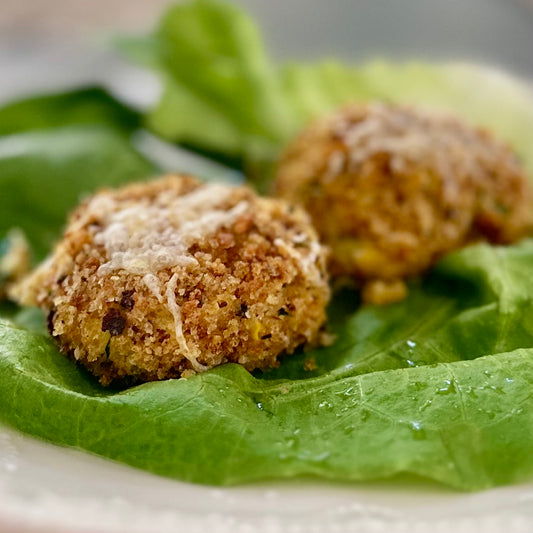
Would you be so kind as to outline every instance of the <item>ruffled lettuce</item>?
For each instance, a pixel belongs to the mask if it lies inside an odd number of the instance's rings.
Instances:
[[[174,6],[165,13],[156,31],[147,38],[122,40],[122,47],[131,57],[157,69],[164,84],[163,96],[145,120],[154,131],[167,139],[221,155],[236,158],[249,170],[267,172],[283,148],[300,129],[312,119],[349,102],[380,101],[428,106],[456,113],[474,125],[488,128],[513,146],[533,175],[533,100],[530,88],[520,81],[493,69],[479,65],[455,63],[395,63],[376,61],[357,66],[328,61],[307,64],[295,63],[276,65],[270,57],[254,22],[234,5],[215,0],[196,0]]]

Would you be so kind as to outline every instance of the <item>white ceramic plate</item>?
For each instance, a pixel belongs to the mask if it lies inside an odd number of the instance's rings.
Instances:
[[[186,484],[162,478],[84,453],[43,443],[0,426],[0,532],[5,533],[330,533],[428,533],[476,533],[531,533],[533,526],[533,484],[503,488],[475,494],[460,494],[433,485],[406,481],[358,484],[333,484],[311,480],[249,485],[236,488],[216,488]]]

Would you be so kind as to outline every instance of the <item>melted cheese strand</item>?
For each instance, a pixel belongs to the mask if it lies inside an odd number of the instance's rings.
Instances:
[[[202,371],[207,370],[207,367],[199,363],[194,355],[189,348],[183,333],[183,325],[181,317],[181,309],[176,300],[175,290],[177,289],[178,275],[174,274],[167,284],[165,293],[167,306],[174,318],[175,334],[178,344],[184,356],[189,360],[196,371]]]

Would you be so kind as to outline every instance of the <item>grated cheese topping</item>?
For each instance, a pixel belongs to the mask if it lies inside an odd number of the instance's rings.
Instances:
[[[187,250],[194,243],[217,231],[220,227],[231,224],[248,209],[248,202],[242,201],[230,209],[226,209],[221,206],[230,200],[233,190],[225,186],[212,184],[201,187],[188,194],[176,197],[174,191],[163,191],[155,201],[138,203],[120,210],[117,204],[110,196],[96,197],[88,210],[98,213],[98,218],[103,220],[104,229],[95,236],[95,243],[104,246],[108,261],[100,266],[98,273],[104,275],[117,270],[124,270],[129,273],[143,276],[156,273],[166,268],[198,264],[196,260]]]
[[[302,272],[307,276],[314,279],[320,276],[320,271],[316,267],[316,263],[321,253],[321,247],[318,241],[311,239],[308,243],[308,237],[303,234],[298,234],[293,237],[292,243],[287,243],[285,239],[279,238],[274,239],[274,245],[282,252],[293,259],[297,262]],[[304,246],[296,246],[294,244]]]
[[[391,167],[394,172],[403,172],[409,163],[418,163],[431,160],[439,170],[440,175],[447,181],[453,182],[453,170],[450,164],[450,154],[455,155],[454,160],[460,167],[461,172],[476,179],[482,179],[479,160],[490,161],[502,156],[500,152],[496,154],[492,147],[478,130],[466,126],[452,117],[435,111],[414,111],[410,109],[382,104],[371,104],[352,113],[341,112],[333,119],[333,133],[340,141],[346,153],[340,150],[333,151],[329,156],[324,178],[327,181],[344,171],[354,172],[369,159],[381,153],[389,154]]]
[[[183,331],[181,309],[176,300],[176,292],[179,276],[175,272],[165,285],[157,274],[166,268],[195,266],[198,262],[189,251],[190,246],[216,232],[220,228],[233,223],[250,208],[248,201],[242,201],[228,209],[234,191],[230,187],[216,184],[207,184],[181,196],[176,196],[176,192],[171,190],[162,191],[155,199],[147,199],[125,207],[110,194],[103,193],[94,197],[89,203],[84,218],[77,223],[82,226],[97,221],[103,228],[95,236],[95,243],[104,247],[107,259],[99,268],[97,274],[104,276],[121,269],[131,274],[142,276],[143,283],[159,302],[165,304],[173,318],[175,337],[185,357],[189,360],[196,371],[202,371],[208,368],[197,361],[197,355],[189,349]]]

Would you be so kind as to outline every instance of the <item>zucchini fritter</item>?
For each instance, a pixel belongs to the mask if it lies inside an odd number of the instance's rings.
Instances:
[[[249,188],[203,183],[189,176],[168,176],[156,181],[98,193],[86,201],[73,213],[64,236],[51,255],[18,290],[20,301],[40,305],[48,314],[48,327],[61,349],[98,376],[104,385],[116,380],[138,382],[185,376],[228,362],[240,363],[249,370],[277,365],[277,357],[283,352],[292,353],[299,345],[319,343],[329,292],[325,263],[325,249],[320,245],[307,213],[280,200],[260,198]]]
[[[424,272],[445,253],[479,240],[504,244],[514,242],[527,234],[532,224],[532,195],[525,173],[513,152],[487,132],[470,127],[456,118],[392,105],[370,104],[349,106],[312,124],[288,148],[279,165],[274,189],[278,196],[301,204],[308,210],[324,243],[331,247],[330,269],[333,276],[353,276],[363,287],[363,300],[375,303],[384,303],[402,298],[406,292],[404,279]]]

